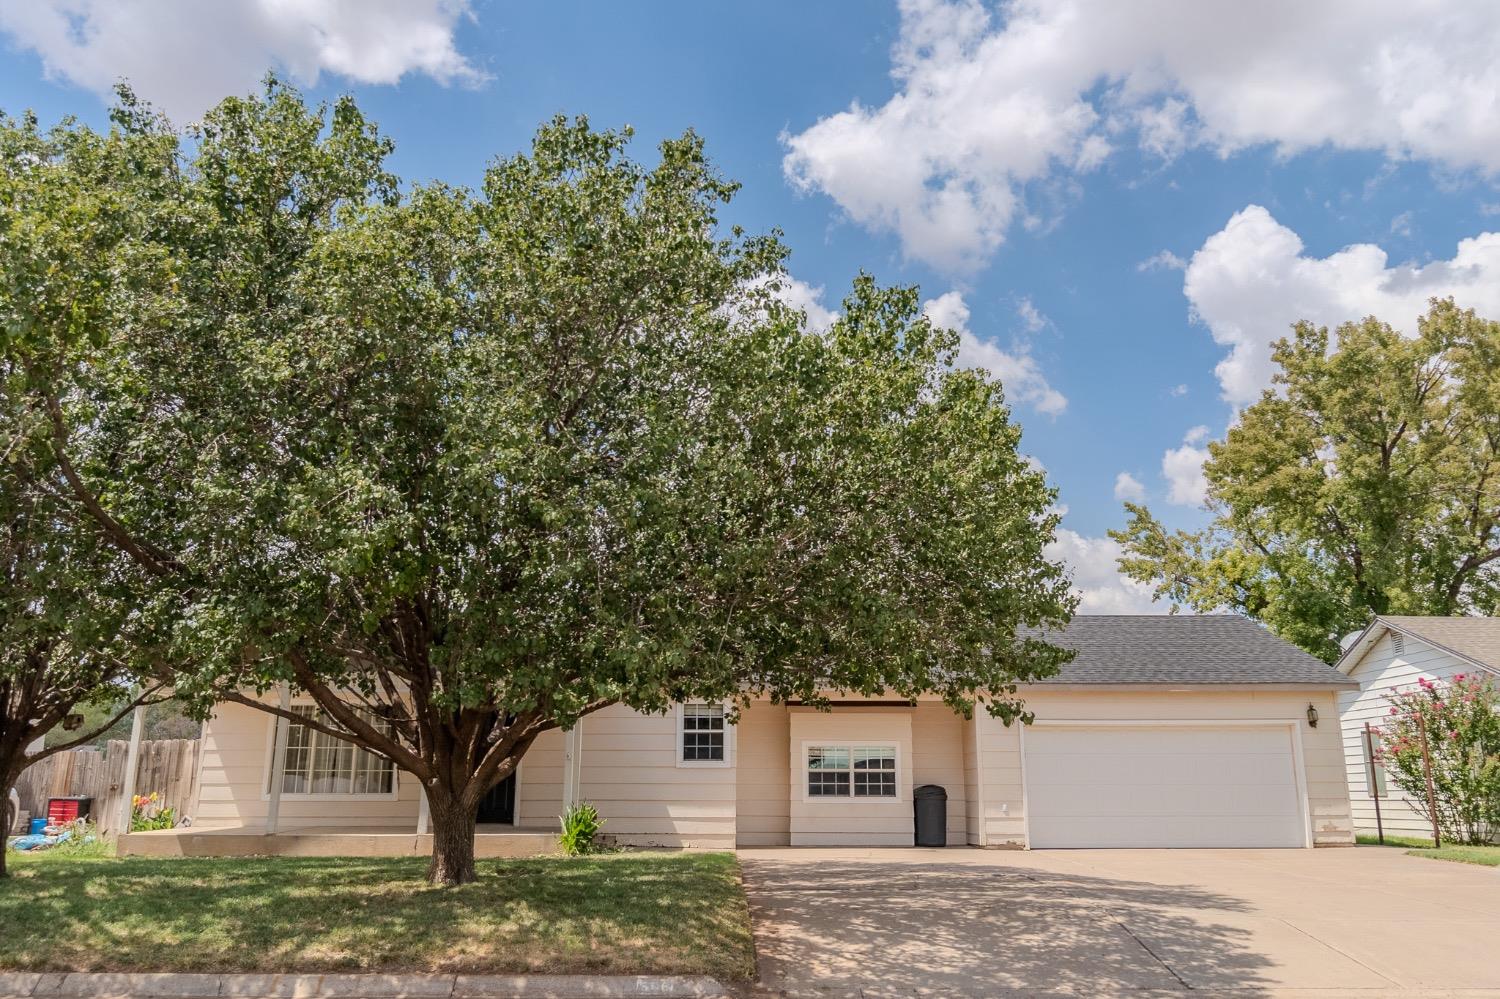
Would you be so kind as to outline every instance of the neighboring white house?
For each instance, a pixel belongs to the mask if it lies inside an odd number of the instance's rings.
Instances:
[[[1356,832],[1364,834],[1376,833],[1376,804],[1371,793],[1372,781],[1379,796],[1380,819],[1387,834],[1431,837],[1431,825],[1371,758],[1364,726],[1378,727],[1390,716],[1388,696],[1392,690],[1414,687],[1420,677],[1442,682],[1459,673],[1485,672],[1500,677],[1500,618],[1405,616],[1380,616],[1350,641],[1336,667],[1359,684],[1358,689],[1342,691],[1338,696],[1347,775]]]
[[[1158,616],[1080,616],[1051,639],[1078,654],[1057,676],[1021,689],[1036,723],[1006,726],[982,712],[964,719],[934,697],[915,701],[835,695],[831,710],[756,700],[735,717],[717,704],[687,704],[655,717],[615,706],[586,717],[572,732],[551,731],[537,739],[518,769],[481,808],[481,851],[526,848],[515,837],[528,833],[539,850],[548,848],[566,802],[585,799],[600,808],[608,835],[625,845],[728,849],[738,846],[912,846],[913,790],[930,783],[947,789],[947,844],[989,847],[1304,847],[1353,843],[1334,695],[1352,682],[1243,617]],[[425,852],[428,848],[418,787],[384,760],[292,724],[284,768],[273,763],[274,720],[251,707],[223,704],[206,726],[193,829],[125,836],[124,852]],[[265,836],[276,789],[275,836]]]

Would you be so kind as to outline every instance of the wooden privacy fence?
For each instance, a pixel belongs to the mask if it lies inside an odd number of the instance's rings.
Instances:
[[[106,834],[118,831],[129,742],[124,740],[110,740],[104,750],[80,749],[56,754],[26,769],[17,785],[22,810],[34,816],[44,815],[49,798],[76,795],[92,796],[91,817]],[[175,809],[179,817],[188,814],[196,796],[199,744],[197,739],[168,739],[141,742],[134,794],[161,793],[162,803]]]

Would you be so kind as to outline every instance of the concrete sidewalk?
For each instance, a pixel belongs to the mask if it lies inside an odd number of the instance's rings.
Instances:
[[[24,999],[105,999],[109,997],[159,997],[163,999],[399,999],[634,999],[704,999],[732,995],[714,979],[700,976],[477,975],[283,974],[160,974],[0,973],[0,997]]]

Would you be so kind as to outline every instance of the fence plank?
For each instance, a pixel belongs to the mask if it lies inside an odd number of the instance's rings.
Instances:
[[[48,798],[87,794],[93,799],[90,813],[102,832],[115,833],[124,796],[160,792],[163,804],[172,807],[179,816],[188,815],[194,803],[200,742],[196,739],[150,740],[142,743],[136,786],[128,791],[122,787],[129,742],[124,740],[110,740],[102,752],[92,747],[56,754],[26,769],[17,784],[22,809],[34,816],[45,815]]]

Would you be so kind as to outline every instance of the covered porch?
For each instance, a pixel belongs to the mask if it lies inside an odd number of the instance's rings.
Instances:
[[[180,827],[175,829],[128,833],[117,838],[118,855],[215,857],[220,856],[336,856],[369,857],[429,856],[432,851],[432,835],[406,826],[312,826],[267,830],[263,825],[211,828]],[[531,857],[555,854],[558,850],[556,831],[546,828],[524,828],[511,825],[481,824],[476,828],[475,853],[479,859]]]

